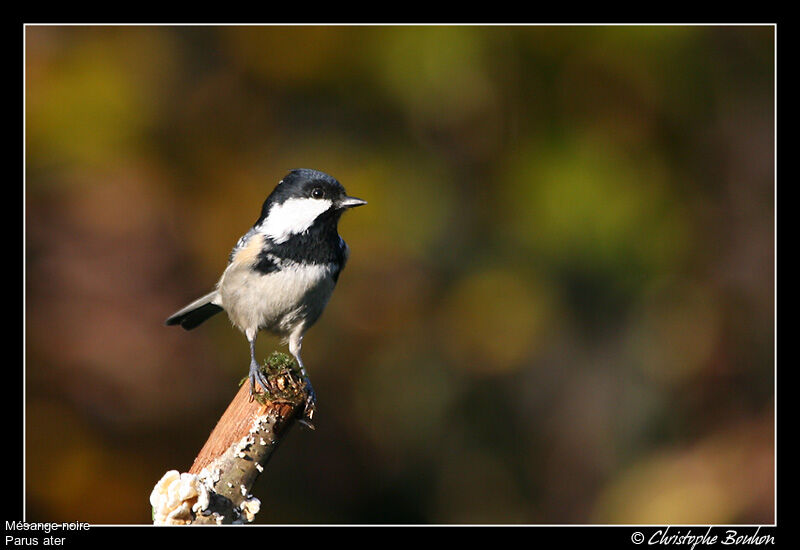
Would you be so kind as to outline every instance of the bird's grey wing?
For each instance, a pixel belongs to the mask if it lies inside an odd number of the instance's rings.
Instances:
[[[223,310],[221,298],[218,285],[217,289],[194,301],[169,317],[165,323],[169,325],[180,324],[185,330],[191,330],[212,316]],[[263,245],[263,240],[254,227],[243,235],[230,252],[228,269],[256,261],[258,253]]]
[[[239,239],[229,254],[229,264],[235,261],[239,253],[248,249],[263,245],[263,239],[255,238],[256,236],[260,236],[260,234],[255,227],[253,227]]]

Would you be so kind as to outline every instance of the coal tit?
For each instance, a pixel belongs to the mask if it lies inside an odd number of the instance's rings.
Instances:
[[[258,331],[265,330],[278,335],[288,342],[290,352],[297,361],[307,389],[305,419],[311,421],[315,408],[315,395],[300,355],[303,336],[322,314],[349,256],[349,248],[338,233],[338,221],[345,210],[366,204],[364,200],[348,196],[340,183],[328,174],[310,169],[291,170],[264,201],[260,216],[250,230],[241,237],[231,252],[228,264],[214,290],[171,315],[166,321],[166,325],[179,325],[189,331],[222,310],[226,311],[232,323],[244,333],[250,345],[249,381],[251,394],[255,394],[257,380],[266,390],[266,380],[255,358],[255,344]]]

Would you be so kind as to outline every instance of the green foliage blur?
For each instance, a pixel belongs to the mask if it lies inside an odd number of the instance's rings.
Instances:
[[[220,315],[190,333],[162,326],[166,316],[213,287],[235,242],[257,219],[263,199],[290,168],[305,167],[327,171],[370,205],[345,214],[339,229],[351,248],[351,259],[324,315],[305,337],[304,356],[318,396],[317,430],[293,430],[253,489],[263,504],[257,523],[337,524],[760,523],[774,520],[774,27],[762,26],[30,26],[25,28],[26,476],[28,521],[83,521],[114,524],[150,523],[149,492],[166,470],[186,471],[248,370],[247,340]],[[276,338],[260,337],[258,355],[285,349]]]

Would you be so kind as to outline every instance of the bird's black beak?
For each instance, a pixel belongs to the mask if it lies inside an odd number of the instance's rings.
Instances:
[[[339,207],[343,209],[347,209],[367,204],[367,201],[358,198],[346,196],[339,203]]]

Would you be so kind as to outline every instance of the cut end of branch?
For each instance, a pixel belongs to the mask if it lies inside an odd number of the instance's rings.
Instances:
[[[250,494],[251,488],[289,427],[304,412],[307,394],[296,363],[290,356],[274,351],[267,359],[262,367],[268,386],[251,397],[250,384],[243,384],[199,453],[188,473],[170,471],[158,482],[151,495],[154,524],[225,523],[251,523],[260,508],[261,502]]]
[[[265,406],[270,402],[305,400],[305,389],[300,369],[294,358],[281,352],[273,351],[260,368],[267,381],[267,388],[262,388],[253,397],[256,401]],[[249,379],[245,377],[239,384],[244,385]]]

